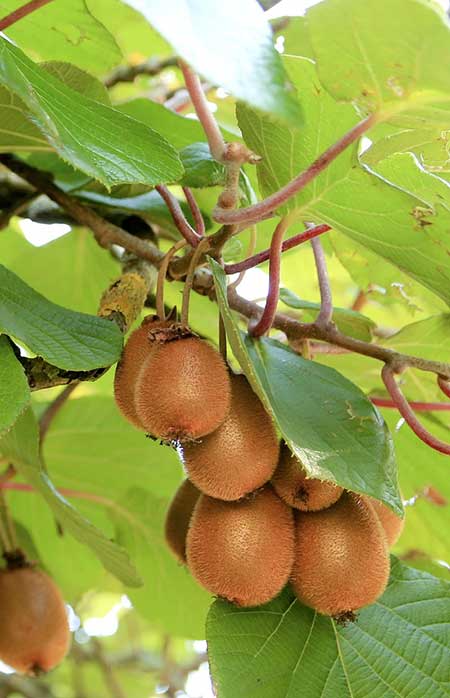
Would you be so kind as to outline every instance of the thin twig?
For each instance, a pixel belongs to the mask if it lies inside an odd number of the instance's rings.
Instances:
[[[15,10],[0,20],[0,32],[11,26],[21,19],[27,16],[53,0],[29,0],[31,1]]]
[[[333,310],[332,295],[326,263],[325,257],[322,246],[319,240],[316,238],[311,240],[315,261],[320,292],[321,302],[321,306],[320,311],[314,323],[319,326],[325,327],[329,325],[332,319]]]
[[[135,65],[118,66],[104,81],[104,85],[109,89],[122,82],[133,82],[137,77],[142,75],[154,77],[159,74],[168,67],[176,67],[179,60],[175,57],[171,57],[160,60],[154,58],[150,58],[142,63]]]
[[[48,430],[53,420],[70,396],[79,384],[79,381],[74,381],[65,387],[53,401],[48,406],[42,414],[39,421],[41,448]]]
[[[257,226],[253,225],[250,229],[250,237],[247,252],[247,257],[246,261],[252,257],[256,246],[257,238]],[[242,269],[238,271],[238,276],[235,281],[234,281],[228,285],[235,289],[238,287],[244,278],[246,273],[246,269]],[[270,250],[271,249],[267,250],[269,257],[270,255]],[[231,273],[226,271],[226,266],[225,269],[226,273]],[[282,246],[282,252],[283,250],[283,244]],[[227,266],[233,266],[232,264]]]
[[[225,143],[218,125],[209,107],[208,102],[203,91],[199,77],[184,61],[180,60],[179,64],[183,74],[186,86],[196,113],[205,133],[209,146],[212,157],[221,163],[226,147]]]
[[[12,550],[17,550],[19,547],[17,538],[16,529],[9,507],[8,503],[6,499],[2,488],[0,488],[0,507],[3,513],[3,520],[8,533],[8,537],[11,542],[11,546]]]
[[[360,122],[323,153],[304,171],[279,190],[262,201],[248,207],[232,211],[216,208],[213,214],[214,220],[223,223],[239,223],[258,220],[267,215],[272,215],[283,204],[289,199],[300,191],[326,169],[336,157],[342,153],[346,148],[357,140],[372,126],[376,123],[377,114],[373,114]]]
[[[255,323],[250,320],[249,327],[249,333],[254,337],[260,337],[267,333],[272,326],[275,315],[279,297],[281,256],[283,236],[289,224],[289,217],[284,217],[279,222],[273,234],[270,251],[269,266],[269,286],[268,293],[264,310],[259,320]]]
[[[450,379],[445,379],[441,376],[438,375],[437,380],[439,386],[443,393],[449,398],[450,398]]]
[[[289,238],[282,243],[282,253],[304,243],[322,234],[331,230],[330,226],[322,224],[310,228]],[[238,263],[225,265],[224,270],[226,274],[232,274],[241,272],[254,267],[268,260],[270,256],[270,248],[263,251]]]
[[[387,363],[383,368],[381,373],[383,381],[397,408],[402,416],[417,436],[425,443],[432,448],[444,454],[450,455],[450,444],[444,442],[431,434],[421,423],[417,418],[412,410],[410,405],[404,396],[395,379],[394,371]]]
[[[442,411],[450,411],[450,403],[432,402],[426,402],[408,401],[409,407],[415,411],[427,412]],[[398,409],[397,404],[392,400],[385,398],[370,397],[371,402],[375,405],[382,408],[387,408]]]
[[[113,668],[107,659],[100,641],[96,638],[91,638],[91,643],[94,649],[94,655],[100,669],[101,669],[105,683],[112,697],[113,698],[126,698],[126,695],[116,677]]]
[[[174,254],[188,243],[183,239],[174,244],[166,254],[162,262],[158,273],[156,293],[156,311],[159,319],[164,321],[166,317],[164,301],[164,285],[166,278],[168,266]]]
[[[189,322],[189,308],[190,296],[195,272],[201,257],[205,255],[209,248],[209,239],[205,238],[199,244],[195,250],[191,260],[189,269],[184,283],[182,305],[181,316],[180,321],[183,326],[188,326]]]
[[[196,233],[200,238],[204,237],[205,233],[205,225],[203,217],[197,202],[193,194],[192,190],[188,187],[182,187],[185,196],[193,217],[195,224]]]
[[[186,241],[193,247],[196,247],[201,237],[192,227],[187,220],[177,199],[169,190],[165,185],[157,185],[155,188],[164,200],[170,212],[174,222],[177,228]]]

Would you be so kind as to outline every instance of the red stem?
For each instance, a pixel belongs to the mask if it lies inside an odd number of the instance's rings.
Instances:
[[[204,237],[205,233],[205,226],[203,218],[199,207],[191,189],[188,187],[182,187],[185,196],[193,217],[194,219],[197,235],[200,237]]]
[[[191,226],[186,219],[179,203],[175,196],[171,193],[165,185],[156,185],[155,188],[158,192],[165,202],[172,216],[174,223],[183,237],[192,247],[196,247],[201,238]]]
[[[31,1],[20,7],[0,20],[0,32],[7,28],[14,24],[18,21],[52,1],[53,0],[29,0]]]
[[[331,228],[327,225],[323,224],[308,229],[289,238],[282,243],[281,251],[283,252],[293,248],[322,234],[329,231]],[[224,270],[226,274],[232,274],[242,272],[258,265],[268,260],[270,256],[270,249],[267,249],[240,262],[233,264],[225,265]]]
[[[394,373],[392,369],[389,365],[385,364],[381,372],[382,378],[387,389],[399,411],[402,416],[417,436],[425,443],[432,448],[444,454],[450,455],[450,444],[446,443],[435,437],[422,425],[413,412],[410,405],[404,396],[395,379]]]
[[[421,402],[409,401],[410,408],[416,411],[428,412],[437,411],[450,411],[450,403],[430,402]],[[375,405],[384,408],[393,408],[397,409],[397,404],[392,400],[385,398],[370,397],[371,402]]]
[[[186,87],[189,93],[193,106],[207,138],[211,154],[213,158],[220,162],[222,161],[226,148],[225,143],[218,125],[210,109],[201,84],[199,77],[184,61],[180,60],[179,64],[182,71]]]
[[[0,489],[5,489],[10,490],[30,492],[37,492],[37,490],[31,485],[24,483],[20,483],[7,481],[0,484]],[[96,495],[89,493],[81,491],[71,489],[67,488],[57,488],[59,493],[65,496],[70,496],[85,499],[96,499]]]
[[[274,232],[271,243],[269,262],[269,289],[264,310],[260,318],[255,324],[249,322],[249,333],[254,337],[260,337],[269,331],[272,325],[279,299],[280,273],[282,246],[282,241],[284,233],[289,224],[288,218],[286,217],[280,220]]]
[[[268,214],[272,214],[283,204],[318,176],[330,163],[374,124],[377,116],[373,114],[357,124],[340,139],[323,153],[305,170],[278,191],[260,202],[248,207],[230,211],[216,207],[213,213],[214,220],[223,223],[239,223],[247,221],[258,221]]]
[[[445,395],[449,398],[450,398],[450,381],[445,379],[441,376],[437,376],[437,381],[440,388]]]

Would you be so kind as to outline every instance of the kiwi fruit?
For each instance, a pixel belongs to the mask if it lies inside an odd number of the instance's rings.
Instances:
[[[389,547],[393,546],[399,538],[403,530],[405,520],[396,514],[387,506],[381,501],[365,495],[362,498],[370,503],[378,517],[384,531],[386,537],[387,543]]]
[[[43,572],[31,566],[26,566],[21,568],[0,570],[0,614],[1,622],[0,645],[0,659],[20,673],[34,675],[49,671],[63,659],[69,649],[70,635],[66,610],[61,593],[50,577]]]
[[[192,514],[198,499],[201,493],[187,478],[179,487],[172,500],[166,515],[165,524],[165,538],[168,546],[179,562],[186,564],[186,538]]]
[[[231,402],[230,409],[225,419],[217,429],[199,442],[184,445],[181,451],[184,465],[190,479],[203,493],[215,498],[228,501],[236,500],[261,487],[271,478],[277,463],[279,451],[278,439],[271,419],[257,396],[253,391],[245,376],[230,374]]]
[[[287,582],[292,569],[294,549],[294,532],[293,511],[268,487],[249,497],[235,502],[225,502],[201,495],[196,505],[187,536],[187,558],[189,569],[200,584],[207,590],[240,606],[249,607],[266,603],[275,597]]]
[[[316,512],[298,512],[296,525],[295,558],[291,580],[292,586],[299,600],[323,614],[338,617],[346,615],[374,602],[384,592],[389,576],[389,556],[383,529],[374,510],[362,497],[350,492],[344,492],[339,500],[329,508]]]
[[[149,337],[149,326],[152,320],[149,316],[143,322],[140,327],[133,331],[130,335],[124,347],[121,358],[116,369],[114,383],[114,392],[116,403],[124,417],[138,429],[145,430],[139,418],[138,418],[134,404],[134,394],[136,379],[141,367],[143,363],[148,357],[151,351],[152,347]]]
[[[272,479],[272,485],[277,493],[287,504],[301,511],[315,511],[327,508],[336,502],[343,492],[343,488],[332,483],[313,478],[308,478],[300,462],[291,452],[286,444],[282,442],[278,464]]]
[[[174,322],[171,326],[149,335],[154,347],[142,365],[136,378],[134,394],[134,402],[137,416],[147,432],[164,441],[188,441],[197,439],[211,432],[221,424],[228,412],[230,401],[230,383],[227,369],[224,360],[218,351],[206,341],[194,335],[187,329]]]

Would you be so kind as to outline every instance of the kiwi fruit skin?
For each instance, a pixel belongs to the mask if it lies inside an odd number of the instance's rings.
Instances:
[[[370,503],[378,517],[385,534],[388,546],[391,547],[397,542],[404,528],[405,519],[400,517],[381,501],[364,494],[363,499]]]
[[[156,341],[150,355],[144,362],[137,376],[135,392],[135,405],[137,417],[149,433],[165,441],[184,441],[194,440],[206,435],[218,427],[225,418],[230,405],[230,384],[227,367],[220,353],[207,342],[195,336],[181,336],[167,341]]]
[[[186,538],[191,518],[196,504],[201,493],[189,479],[185,479],[176,492],[170,504],[166,515],[165,524],[165,539],[168,546],[178,561],[183,564],[186,564]]]
[[[34,675],[48,671],[57,665],[67,653],[70,642],[70,634],[64,601],[58,588],[50,577],[41,571],[30,566],[21,568],[0,571],[0,615],[1,621],[0,644],[0,659],[20,673]]]
[[[268,487],[245,499],[234,502],[216,500],[202,494],[196,505],[187,536],[187,560],[190,571],[200,584],[211,593],[244,607],[251,607],[266,603],[275,597],[287,582],[292,568],[294,549],[294,530],[293,511]]]
[[[184,445],[181,451],[184,465],[190,479],[202,492],[217,499],[229,501],[238,500],[253,491],[260,488],[271,478],[277,463],[279,452],[279,444],[272,421],[244,375],[230,374],[231,404],[227,417],[217,429],[199,442]]]
[[[278,465],[271,482],[278,495],[288,504],[294,508],[303,511],[316,511],[327,508],[335,503],[342,494],[343,488],[333,483],[307,477],[300,462],[292,453],[286,444],[282,442]]]
[[[355,611],[374,602],[384,592],[389,576],[390,567],[388,551],[383,529],[374,510],[362,497],[350,492],[344,492],[340,499],[331,507],[317,512],[298,512],[296,524],[295,557],[291,581],[294,591],[301,602],[325,615],[336,616]]]
[[[149,339],[148,330],[151,320],[146,318],[143,322],[140,327],[133,331],[130,335],[124,347],[121,358],[116,369],[114,383],[114,394],[117,406],[124,417],[137,428],[146,431],[137,415],[134,403],[134,395],[136,380],[138,374],[144,362],[148,357],[152,350],[152,345]]]

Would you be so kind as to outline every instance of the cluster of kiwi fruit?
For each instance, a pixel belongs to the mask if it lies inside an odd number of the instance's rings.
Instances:
[[[64,658],[70,646],[70,632],[65,604],[59,589],[48,575],[26,560],[21,551],[14,551],[3,556],[7,559],[7,567],[0,571],[0,617],[1,621],[0,644],[0,659],[19,673],[36,676],[51,670]]]
[[[326,615],[349,619],[355,611],[375,601],[383,592],[389,576],[389,547],[398,539],[403,521],[378,500],[346,491],[333,483],[307,477],[300,462],[284,443],[280,444],[272,421],[245,376],[232,373],[218,352],[209,344],[178,323],[149,317],[130,336],[116,371],[115,394],[117,403],[124,416],[137,427],[166,442],[175,442],[188,476],[176,493],[167,513],[165,531],[167,544],[178,560],[187,566],[198,582],[211,593],[244,607],[258,606],[272,600],[288,582],[303,603]]]

